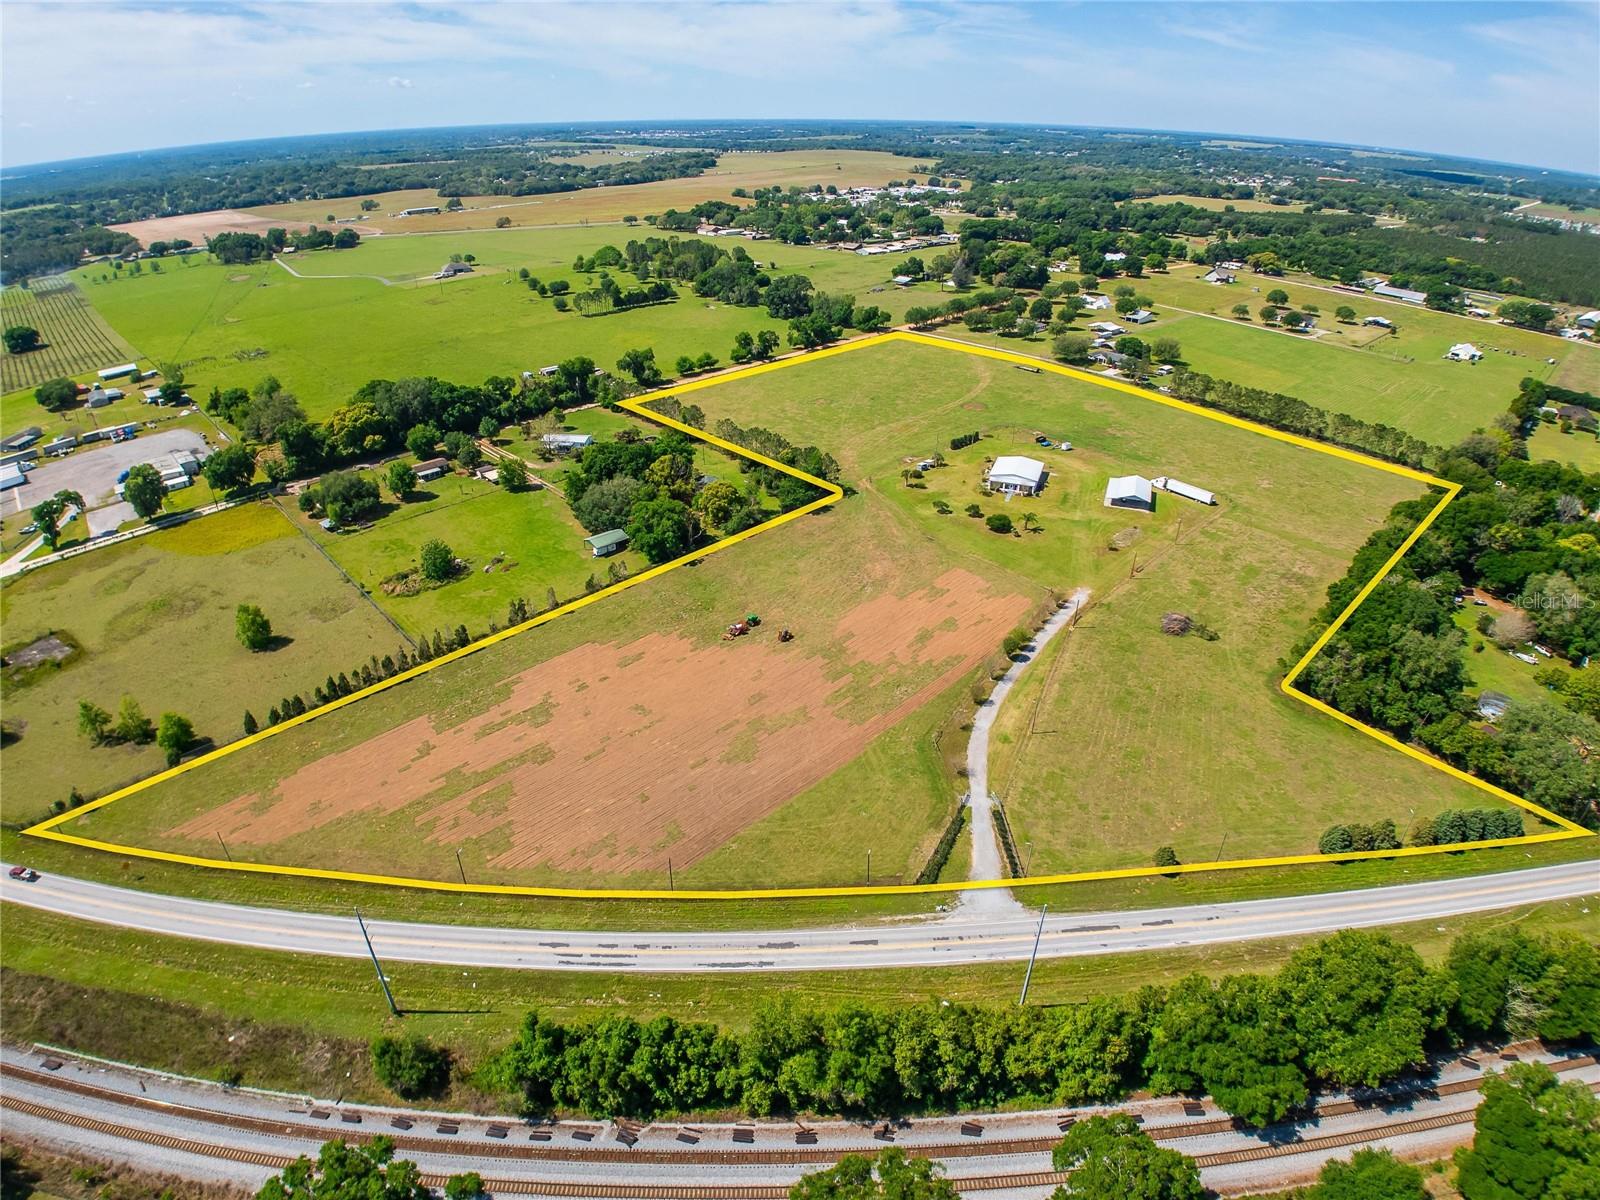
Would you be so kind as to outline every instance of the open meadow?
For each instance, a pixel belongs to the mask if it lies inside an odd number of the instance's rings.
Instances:
[[[627,349],[650,346],[666,370],[682,355],[714,354],[725,361],[738,331],[787,330],[761,307],[738,308],[698,297],[684,284],[676,301],[586,319],[529,290],[515,274],[523,267],[545,282],[565,278],[576,291],[592,285],[592,278],[571,271],[573,258],[647,233],[614,227],[479,232],[447,237],[371,240],[354,249],[293,256],[293,274],[282,265],[227,266],[191,259],[165,272],[117,279],[92,266],[76,273],[85,291],[109,323],[152,358],[184,363],[193,388],[252,386],[269,372],[295,394],[312,418],[325,417],[370,379],[430,375],[473,384],[492,374],[511,376],[577,355],[587,355],[609,370]],[[862,302],[878,304],[898,318],[911,304],[926,303],[933,293],[889,286],[893,262],[819,248],[737,240],[761,262],[807,276],[822,291],[855,293]],[[476,272],[441,283],[428,278],[453,254],[470,254],[478,260]]]
[[[802,519],[70,823],[68,833],[200,854],[221,835],[236,858],[428,878],[451,877],[457,850],[472,881],[660,887],[671,869],[680,888],[862,883],[865,848],[880,883],[914,876],[952,808],[973,680],[994,665],[1003,633],[1038,616],[1046,596],[1089,587],[1092,607],[1080,626],[1060,639],[1002,713],[995,763],[1020,836],[1036,844],[1035,871],[1144,864],[1156,844],[1182,847],[1226,813],[1240,854],[1301,852],[1329,822],[1398,816],[1396,795],[1420,813],[1480,803],[1480,795],[1278,695],[1279,664],[1356,546],[1415,484],[1139,398],[931,346],[881,346],[695,391],[709,425],[726,416],[835,451],[854,497]],[[1171,473],[1219,492],[1216,509],[1160,495],[1153,514],[1103,508],[1100,497],[1109,475]],[[1038,498],[983,497],[978,484],[985,458],[1031,452],[1046,460],[1050,481]],[[1218,641],[1163,637],[1160,615],[1183,610],[1219,632]],[[721,628],[748,611],[764,617],[756,636],[725,642]],[[907,487],[907,464],[942,449],[948,462]],[[963,510],[1011,516],[1018,531],[1000,535]],[[1034,447],[1035,432],[1074,443],[1072,451]],[[950,437],[981,430],[977,444],[950,451]]]
[[[1287,394],[1313,404],[1369,421],[1389,424],[1435,444],[1446,445],[1491,422],[1506,410],[1524,376],[1547,380],[1564,369],[1571,387],[1593,390],[1600,385],[1600,351],[1492,322],[1246,273],[1233,285],[1206,285],[1195,267],[1181,266],[1131,282],[1155,301],[1159,321],[1136,330],[1139,337],[1175,336],[1191,369],[1234,382]],[[1294,334],[1261,326],[1259,314],[1268,293],[1279,287],[1288,293],[1290,307],[1320,309],[1313,334]],[[1340,325],[1333,314],[1342,304],[1356,309],[1357,319],[1381,315],[1399,327],[1394,335],[1358,324]],[[1476,364],[1449,362],[1443,355],[1457,342],[1473,342],[1486,356]],[[1241,302],[1249,307],[1249,321],[1237,320],[1230,311]]]
[[[308,693],[328,675],[397,649],[402,637],[270,503],[246,505],[9,579],[0,588],[0,613],[8,657],[52,633],[70,655],[60,665],[5,671],[5,720],[21,724],[20,735],[0,749],[5,821],[37,820],[75,787],[86,796],[98,795],[161,769],[161,753],[154,745],[94,747],[78,730],[78,701],[88,698],[115,714],[123,695],[132,695],[152,721],[168,710],[190,718],[199,736],[220,743],[238,738],[247,707],[261,719],[285,694]],[[242,603],[257,604],[271,620],[277,641],[269,651],[251,654],[235,638],[235,608]]]

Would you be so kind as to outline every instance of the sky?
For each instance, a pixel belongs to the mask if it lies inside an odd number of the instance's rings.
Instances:
[[[1086,3],[743,2],[739,3],[504,3],[464,0],[447,3],[163,3],[0,0],[0,162],[7,166],[117,152],[268,136],[491,123],[764,118],[913,119],[1180,129],[1372,144],[1600,174],[1600,0],[1547,3],[1323,3],[1316,0],[1173,4],[1120,0]]]

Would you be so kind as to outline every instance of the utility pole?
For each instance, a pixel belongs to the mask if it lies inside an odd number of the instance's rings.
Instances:
[[[398,1017],[402,1015],[395,1002],[387,980],[372,945],[369,934],[360,913],[356,910],[355,915],[366,947],[392,1015]]]
[[[464,886],[467,882],[462,861],[462,851],[460,847],[455,848],[455,854],[462,883]]]
[[[669,891],[675,891],[675,884],[672,861],[669,857],[667,862],[669,875]]]
[[[233,861],[231,855],[219,830],[216,835],[225,855],[230,863]]]
[[[1037,957],[1043,928],[1048,910],[1048,906],[1046,903],[1042,908],[1035,940],[1026,971],[1019,1000],[1019,1007],[1025,1006],[1035,962]]]
[[[866,881],[869,886],[871,883],[871,849],[866,850]]]

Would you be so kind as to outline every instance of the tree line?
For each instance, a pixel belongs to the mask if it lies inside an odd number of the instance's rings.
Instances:
[[[1600,950],[1580,938],[1503,929],[1457,938],[1444,964],[1430,969],[1414,951],[1379,932],[1347,931],[1302,948],[1274,975],[1190,976],[1173,984],[1059,1007],[993,1008],[956,1003],[877,1006],[853,1002],[822,1011],[782,997],[762,1003],[740,1033],[665,1016],[642,1022],[620,1014],[570,1026],[530,1012],[515,1040],[478,1067],[472,1078],[487,1092],[519,1094],[525,1112],[644,1118],[729,1108],[756,1115],[817,1112],[874,1115],[979,1109],[1022,1103],[1053,1105],[1110,1102],[1142,1088],[1159,1094],[1209,1093],[1224,1110],[1253,1125],[1277,1121],[1304,1108],[1320,1088],[1374,1087],[1423,1067],[1431,1054],[1478,1039],[1537,1036],[1556,1043],[1600,1034]]]
[[[1298,681],[1308,693],[1572,820],[1593,827],[1600,822],[1600,765],[1584,749],[1600,743],[1600,690],[1583,670],[1571,670],[1555,657],[1579,664],[1600,650],[1600,546],[1586,517],[1600,507],[1600,476],[1551,462],[1530,463],[1525,439],[1549,393],[1546,385],[1527,379],[1511,409],[1490,432],[1474,434],[1441,454],[1435,470],[1463,489],[1315,658]],[[1513,702],[1488,725],[1470,697],[1466,653],[1487,653],[1491,644],[1507,650],[1537,644],[1553,657],[1537,678],[1551,691],[1550,701]],[[1332,584],[1313,630],[1327,627],[1438,501],[1434,495],[1396,504],[1384,526],[1368,537],[1344,577]],[[1453,619],[1463,588],[1482,588],[1515,606],[1480,618],[1479,637],[1465,636]]]

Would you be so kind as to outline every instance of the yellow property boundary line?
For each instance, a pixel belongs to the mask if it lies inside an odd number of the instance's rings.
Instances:
[[[23,830],[27,835],[106,852],[218,870],[396,886],[445,892],[578,899],[723,900],[837,897],[942,893],[1370,859],[1411,857],[1474,849],[1531,844],[1594,836],[1590,831],[1544,808],[1464,772],[1355,719],[1294,687],[1295,680],[1458,493],[1461,485],[1416,470],[1278,430],[1113,379],[1025,355],[923,334],[894,331],[685,383],[619,402],[623,410],[800,479],[824,492],[819,499],[707,547],[653,568],[309,711]],[[1335,855],[1307,854],[1158,867],[1139,867],[998,880],[867,886],[679,890],[574,888],[464,883],[262,863],[243,863],[106,842],[62,832],[58,826],[417,677],[842,500],[839,487],[645,407],[649,403],[823,359],[902,341],[961,352],[1086,382],[1319,453],[1326,454],[1443,490],[1442,498],[1293,667],[1279,686],[1283,693],[1413,759],[1524,810],[1557,827],[1554,831],[1514,838]]]

